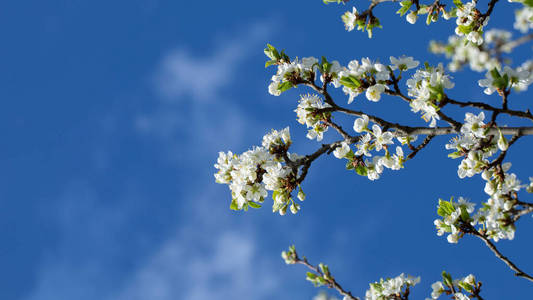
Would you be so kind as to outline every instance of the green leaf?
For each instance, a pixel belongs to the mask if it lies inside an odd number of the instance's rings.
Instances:
[[[472,31],[471,26],[458,25],[457,27],[458,31],[464,34],[465,35],[467,35]]]
[[[417,12],[418,15],[425,14],[429,13],[429,7],[426,5],[421,5],[419,10]]]
[[[490,72],[492,77],[494,78],[492,79],[497,79],[501,77],[501,76],[497,69],[495,68],[493,68]]]
[[[468,222],[470,219],[470,215],[466,210],[466,209],[461,207],[460,209],[461,211],[461,218],[464,222]]]
[[[230,209],[233,210],[240,210],[236,201],[236,199],[233,199],[230,205]]]
[[[248,205],[253,208],[257,209],[262,207],[261,205],[255,202],[251,202],[253,201],[249,202],[248,201]]]
[[[448,154],[448,158],[449,157],[453,159],[455,159],[463,156],[463,154],[459,151],[458,151]]]
[[[272,65],[274,65],[278,62],[275,60],[270,60],[265,63],[265,68],[266,68]]]
[[[439,204],[437,212],[438,215],[442,217],[445,217],[449,215],[455,211],[455,208],[454,208],[452,203],[439,199]]]
[[[354,160],[352,159],[356,156],[355,155],[351,149],[345,156],[347,158],[351,160]]]
[[[437,211],[437,214],[442,217],[443,217],[443,218],[447,216],[447,215],[444,209],[440,207],[439,207]]]
[[[457,284],[461,287],[468,292],[473,293],[474,291],[473,287],[469,284],[465,282],[461,281]]]
[[[361,176],[366,176],[368,175],[368,171],[367,167],[363,166],[357,166],[355,169],[356,173]]]
[[[349,170],[355,169],[354,168],[353,163],[352,161],[348,161],[346,165],[346,169]]]
[[[319,64],[319,68],[322,74],[327,73],[330,71],[332,64],[328,62],[326,58],[323,56],[322,55],[320,66]]]
[[[276,60],[276,61],[280,59],[280,56],[276,48],[269,44],[267,44],[267,48],[264,49],[264,54],[272,60]]]
[[[284,92],[293,87],[295,86],[290,82],[285,82],[281,83],[278,87],[278,90],[282,92]]]
[[[453,0],[453,3],[458,7],[456,8],[461,8],[463,6],[463,2],[462,4],[461,0]]]
[[[408,6],[404,6],[399,9],[396,13],[402,15],[400,16],[404,16],[409,10],[411,6],[411,2],[410,1],[406,1],[410,3]]]
[[[341,78],[340,81],[341,84],[347,87],[352,89],[356,89],[360,87],[361,85],[360,81],[355,77],[351,75],[350,76],[346,76]]]
[[[445,271],[443,271],[442,274],[443,281],[446,286],[451,287],[453,286],[452,276]]]

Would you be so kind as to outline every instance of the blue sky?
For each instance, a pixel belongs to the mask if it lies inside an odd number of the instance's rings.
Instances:
[[[421,21],[414,26],[393,15],[397,4],[380,6],[376,11],[384,26],[371,41],[361,32],[345,32],[339,16],[352,6],[323,5],[322,1],[178,1],[149,0],[109,1],[5,1],[0,12],[0,95],[4,107],[0,111],[0,234],[3,238],[0,248],[0,298],[16,300],[83,299],[156,300],[179,299],[309,299],[318,292],[305,279],[304,268],[284,265],[279,253],[292,244],[313,262],[327,262],[340,283],[356,295],[363,295],[370,282],[403,272],[422,277],[422,283],[413,290],[413,299],[424,299],[444,269],[457,276],[478,275],[488,299],[521,299],[533,293],[533,286],[517,278],[478,241],[467,237],[454,246],[435,234],[433,223],[437,198],[464,195],[479,203],[486,199],[481,178],[461,180],[455,175],[458,162],[448,159],[443,149],[449,137],[439,137],[402,171],[387,173],[375,183],[344,170],[343,163],[329,156],[315,162],[303,186],[308,196],[299,215],[280,216],[266,208],[245,213],[229,211],[230,195],[226,186],[214,184],[214,164],[219,151],[241,152],[261,142],[261,136],[272,128],[291,127],[295,150],[304,155],[319,146],[305,138],[305,130],[296,122],[294,111],[299,94],[310,92],[300,88],[272,98],[266,88],[274,69],[264,69],[263,46],[268,42],[285,49],[290,56],[326,56],[344,63],[367,56],[387,63],[389,56],[405,54],[434,63],[442,59],[427,53],[427,43],[433,36],[443,40],[453,32],[454,23],[442,21],[428,28]],[[528,230],[533,219],[520,220],[515,240],[498,242],[498,246],[523,269],[533,271],[533,263],[527,256],[533,247]],[[403,103],[387,97],[376,105],[360,98],[351,105],[400,121],[422,124]],[[455,76],[457,98],[498,102],[497,96],[488,97],[473,83],[484,76],[469,71]],[[525,181],[533,164],[525,156],[531,141],[522,138],[509,156],[515,172]],[[490,25],[505,24],[519,5],[501,2]],[[512,96],[512,107],[527,108],[528,93]],[[522,46],[519,58],[531,56],[531,46]],[[343,93],[334,93],[340,103],[344,103]]]

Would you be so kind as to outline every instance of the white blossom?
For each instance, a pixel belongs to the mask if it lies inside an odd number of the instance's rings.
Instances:
[[[532,81],[530,72],[523,68],[513,69],[506,65],[503,70],[494,71],[490,71],[486,73],[486,78],[478,81],[479,87],[485,87],[484,92],[485,94],[490,95],[499,88],[503,89],[512,86],[519,91],[527,89],[527,88]],[[494,78],[495,74],[498,74],[500,78],[507,74],[509,80],[506,86],[497,86],[498,78]]]
[[[349,151],[350,151],[350,147],[349,146],[346,142],[342,142],[341,144],[342,145],[334,149],[333,153],[336,158],[340,159],[344,158]]]
[[[323,133],[328,130],[328,126],[326,126],[321,122],[322,115],[317,113],[318,110],[330,107],[330,105],[323,102],[319,96],[307,94],[308,95],[302,95],[300,99],[297,107],[294,111],[296,112],[298,118],[297,121],[302,124],[305,124],[309,130],[307,136],[310,139],[317,139],[317,141],[321,141],[323,137]]]
[[[282,93],[279,89],[282,83],[286,83],[290,82],[290,77],[307,79],[310,80],[314,80],[316,75],[317,69],[316,63],[319,61],[313,57],[305,57],[300,60],[296,59],[290,63],[284,62],[278,65],[277,73],[271,77],[271,81],[272,81],[268,88],[270,95],[278,96]]]
[[[436,67],[431,67],[425,70],[419,69],[416,72],[411,78],[407,80],[408,92],[409,96],[416,98],[410,102],[412,112],[423,112],[422,118],[430,123],[430,127],[436,127],[436,120],[440,119],[438,112],[438,107],[436,104],[437,99],[444,89],[450,89],[454,87],[454,83],[451,81],[449,76],[444,74],[443,66],[440,64]]]
[[[385,86],[382,84],[376,84],[372,86],[371,86],[366,90],[366,94],[365,94],[367,99],[374,102],[378,102],[380,100],[381,94],[382,93],[385,91]]]
[[[523,7],[523,8],[515,11],[515,21],[513,25],[515,29],[516,29],[522,32],[522,33],[526,33],[529,29],[533,28],[533,22],[532,24],[533,14],[533,8],[526,6]]]
[[[441,281],[437,281],[431,285],[432,291],[431,295],[431,299],[438,299],[440,296],[444,291],[444,286],[442,282]]]
[[[345,27],[347,31],[351,31],[355,29],[357,17],[357,10],[354,6],[352,9],[352,12],[348,11],[342,16],[342,19],[344,23]]]
[[[393,137],[394,137],[392,133],[387,131],[383,133],[381,128],[376,124],[375,123],[372,127],[373,133],[375,140],[375,147],[376,151],[380,151],[383,147],[385,145],[389,144],[393,144],[393,140],[392,142]]]
[[[405,276],[403,273],[398,276],[393,278],[382,279],[378,282],[370,283],[370,289],[366,291],[365,300],[380,300],[391,299],[395,296],[399,298],[402,295],[406,288],[414,286],[420,282],[420,277]]]
[[[418,16],[416,12],[415,11],[411,11],[410,13],[406,15],[406,20],[411,24],[415,24],[418,18]]]
[[[392,56],[390,57],[391,65],[391,69],[394,70],[398,69],[404,71],[415,68],[419,65],[419,61],[414,60],[413,57],[410,57],[402,56],[398,58]]]
[[[354,121],[354,125],[353,127],[354,131],[360,133],[368,129],[369,118],[368,116],[363,114],[361,117],[362,118],[358,118]]]

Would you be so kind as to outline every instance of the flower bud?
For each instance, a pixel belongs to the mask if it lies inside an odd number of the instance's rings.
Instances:
[[[406,20],[411,24],[415,24],[417,20],[418,16],[416,12],[412,11],[406,16]]]
[[[499,134],[499,138],[497,143],[498,147],[501,151],[505,151],[507,150],[509,145],[508,142],[501,132]]]

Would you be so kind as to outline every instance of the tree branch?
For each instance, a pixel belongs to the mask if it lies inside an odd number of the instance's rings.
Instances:
[[[344,290],[340,284],[331,276],[329,280],[328,281],[328,287],[331,288],[335,289],[342,295],[346,297],[346,299],[353,300],[359,300],[359,298],[352,295],[350,291],[348,291]],[[323,277],[324,274],[322,272],[319,268],[314,266],[308,262],[307,258],[303,257],[301,260],[295,250],[294,255],[295,253],[295,258],[294,263],[301,264],[305,266],[314,272],[322,277]]]
[[[499,251],[496,247],[486,236],[482,234],[478,231],[475,228],[471,227],[472,232],[471,233],[481,239],[489,248],[494,254],[494,255],[505,263],[509,268],[515,272],[515,276],[521,277],[533,282],[533,277],[524,272],[520,269],[511,261]]]
[[[533,33],[529,33],[531,34],[525,35],[517,39],[504,44],[500,46],[500,49],[507,49],[511,50],[516,47],[517,47],[531,40],[533,40]]]
[[[526,112],[513,110],[494,107],[485,103],[481,102],[472,102],[474,101],[463,102],[447,98],[447,102],[451,104],[457,105],[461,107],[473,107],[489,111],[506,114],[509,115],[528,119],[533,121],[533,115],[529,110],[525,111]]]
[[[436,136],[434,135],[428,135],[421,144],[416,147],[406,158],[406,160],[409,160],[415,157],[418,152],[428,145],[431,140]]]

